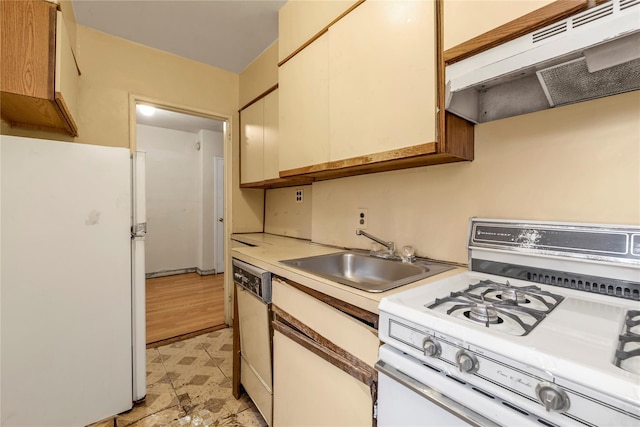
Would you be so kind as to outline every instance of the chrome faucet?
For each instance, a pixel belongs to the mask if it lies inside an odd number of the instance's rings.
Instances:
[[[395,243],[391,241],[385,241],[366,232],[360,229],[356,229],[356,235],[362,235],[372,240],[381,245],[386,247],[388,250],[389,255],[391,255],[391,256],[395,254]]]

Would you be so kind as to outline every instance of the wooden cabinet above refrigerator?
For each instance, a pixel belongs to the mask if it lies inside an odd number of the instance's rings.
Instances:
[[[29,0],[19,1],[1,0],[1,26],[0,97],[1,103],[0,107],[2,119],[12,126],[32,128],[66,133],[77,137],[78,131],[75,121],[77,92],[79,72],[62,16],[55,4],[42,0]]]

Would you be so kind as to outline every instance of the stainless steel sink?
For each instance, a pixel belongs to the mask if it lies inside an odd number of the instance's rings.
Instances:
[[[370,292],[382,292],[435,275],[453,268],[449,265],[418,261],[414,263],[407,263],[350,252],[346,252],[279,261],[282,263],[330,280],[362,290]]]

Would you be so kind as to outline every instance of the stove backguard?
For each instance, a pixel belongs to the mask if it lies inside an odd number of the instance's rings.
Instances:
[[[472,218],[470,222],[469,241],[468,245],[470,270],[510,278],[633,300],[640,300],[640,227],[612,225],[499,220]],[[581,274],[580,263],[602,264],[615,268],[632,270],[631,281],[626,277],[614,277],[610,274]],[[534,258],[538,260],[546,258],[561,259],[574,266],[574,271],[547,267],[544,262],[527,262]],[[513,262],[512,257],[506,256],[504,261],[499,258],[501,254],[517,254],[520,262]],[[497,255],[487,259],[483,256],[487,251]],[[551,262],[548,265],[559,265]]]

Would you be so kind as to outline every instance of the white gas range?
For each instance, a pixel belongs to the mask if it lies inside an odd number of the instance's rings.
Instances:
[[[377,367],[379,372],[378,425],[454,425],[639,426],[640,419],[640,227],[478,219],[470,221],[469,246],[469,271],[384,298],[380,304],[379,336],[383,342]]]

